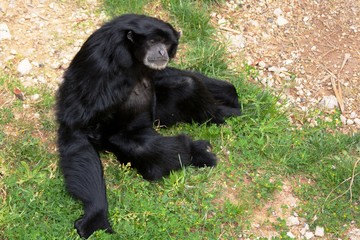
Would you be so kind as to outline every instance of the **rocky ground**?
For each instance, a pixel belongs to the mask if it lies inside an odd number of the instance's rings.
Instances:
[[[276,92],[281,94],[283,102],[289,105],[293,111],[291,119],[299,128],[306,120],[316,126],[316,117],[313,113],[322,109],[326,114],[321,116],[324,121],[339,121],[340,130],[346,132],[359,131],[360,125],[360,0],[337,0],[331,1],[315,0],[311,1],[295,0],[276,1],[278,0],[240,1],[229,1],[215,9],[212,15],[212,22],[227,41],[233,69],[241,71],[245,63],[259,69],[259,75],[253,80]],[[99,3],[95,0],[82,1],[84,5],[80,6],[75,1],[33,0],[9,0],[0,3],[0,67],[1,71],[19,78],[23,84],[19,88],[41,84],[55,91],[65,69],[86,38],[107,18],[99,10]],[[276,232],[269,224],[269,228],[263,227],[265,221],[274,221],[279,217],[287,219],[286,223],[289,227],[289,236],[310,239],[314,237],[323,238],[322,225],[311,233],[304,219],[299,218],[293,210],[298,202],[292,191],[290,183],[284,183],[283,189],[266,205],[255,214],[250,234],[262,237],[276,236]],[[360,229],[350,228],[348,235],[349,239],[360,239]],[[336,109],[342,113],[338,120],[331,117]],[[42,96],[34,95],[24,97],[36,100]],[[270,205],[273,210],[272,217],[267,216]],[[285,213],[281,207],[283,205],[290,206]]]
[[[360,127],[360,6],[360,0],[340,0],[330,1],[316,0],[312,1],[294,0],[261,0],[257,1],[245,0],[230,1],[213,12],[211,21],[219,27],[220,31],[228,41],[232,60],[232,67],[239,70],[243,68],[243,62],[258,69],[260,74],[253,80],[281,94],[284,103],[290,106],[296,114],[291,115],[294,124],[300,126],[306,121],[313,125],[317,125],[316,116],[310,113],[319,110],[324,110],[326,114],[320,118],[325,121],[339,121],[341,130],[347,132],[358,131]],[[334,113],[335,109],[342,111],[337,120],[329,116]],[[303,117],[299,119],[299,112]]]

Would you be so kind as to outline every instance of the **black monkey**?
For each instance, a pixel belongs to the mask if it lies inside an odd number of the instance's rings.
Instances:
[[[155,114],[156,120],[160,121],[160,124],[168,126],[172,125],[178,122],[186,122],[190,123],[194,121],[201,123],[208,121],[219,124],[224,123],[226,117],[236,116],[240,115],[240,107],[238,101],[238,96],[235,87],[230,83],[207,77],[197,72],[180,70],[168,67],[165,69],[154,73],[154,82],[156,97],[156,105]]]
[[[146,180],[156,180],[183,166],[192,165],[198,167],[215,166],[217,161],[215,156],[210,150],[210,143],[202,140],[195,141],[184,135],[165,137],[158,134],[153,128],[154,120],[158,118],[162,124],[170,125],[180,121],[188,122],[192,120],[202,122],[210,120],[220,124],[225,117],[239,114],[236,90],[231,84],[218,80],[208,78],[198,73],[177,70],[166,66],[170,59],[174,57],[177,49],[179,34],[171,25],[160,20],[142,15],[128,14],[116,18],[102,26],[88,38],[70,64],[64,75],[64,80],[57,93],[56,114],[59,127],[58,132],[58,145],[60,156],[60,167],[64,175],[66,188],[72,196],[83,202],[84,215],[74,223],[80,237],[88,238],[95,230],[103,229],[111,234],[112,230],[108,218],[108,208],[105,184],[99,151],[105,150],[113,152],[121,163],[130,162]],[[184,94],[177,92],[182,90]]]

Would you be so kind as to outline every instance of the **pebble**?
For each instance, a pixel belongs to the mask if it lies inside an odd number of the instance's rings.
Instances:
[[[324,107],[329,109],[333,109],[339,106],[338,103],[336,96],[332,95],[328,95],[330,96],[324,96],[320,102],[319,104]]]
[[[309,231],[309,225],[306,223],[305,223],[303,228],[300,230],[300,234],[304,236],[306,233],[308,229]]]
[[[260,68],[265,68],[266,67],[266,63],[264,61],[260,61],[258,64]]]
[[[345,116],[344,115],[340,115],[340,119],[343,125],[345,125],[347,120]]]
[[[274,11],[274,15],[278,17],[279,17],[284,14],[283,13],[283,12],[280,8],[276,8]]]
[[[357,118],[357,116],[358,116],[356,112],[355,113],[354,111],[350,113],[350,118]]]
[[[294,61],[291,59],[287,59],[289,60],[285,60],[284,63],[285,65],[289,65],[293,63]]]
[[[8,26],[4,23],[0,23],[0,41],[3,40],[7,39],[10,40],[11,38],[10,30],[9,30]]]
[[[31,71],[32,67],[32,66],[29,60],[27,58],[23,60],[19,63],[19,64],[17,68],[17,70],[21,75],[25,75],[29,73]]]
[[[230,40],[233,46],[234,46],[241,49],[245,48],[246,44],[246,40],[243,35],[239,34],[240,35],[235,35],[230,37]]]
[[[292,239],[295,239],[295,235],[291,232],[287,232],[287,236]]]
[[[276,24],[279,26],[283,26],[287,24],[288,24],[288,20],[281,16],[279,16],[276,21]]]
[[[359,118],[355,118],[354,121],[355,124],[360,126],[360,119]]]
[[[353,125],[354,123],[355,122],[351,119],[347,119],[346,124],[347,125]]]
[[[34,101],[38,100],[40,97],[40,95],[39,94],[35,94],[31,96],[30,99]]]
[[[304,236],[307,240],[308,238],[308,240],[313,238],[314,237],[314,233],[310,232],[306,232]]]
[[[355,228],[353,229],[349,232],[348,236],[350,240],[359,240],[360,238],[360,230],[359,228]]]
[[[315,236],[319,237],[323,237],[324,235],[324,228],[319,226],[316,226],[315,232]]]
[[[300,224],[300,222],[298,218],[299,217],[291,216],[287,218],[286,223],[287,226],[296,226]]]

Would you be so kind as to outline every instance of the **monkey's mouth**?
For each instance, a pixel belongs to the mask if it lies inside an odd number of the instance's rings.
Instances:
[[[169,59],[164,57],[162,58],[147,58],[144,63],[144,64],[150,68],[158,70],[163,69],[167,66]]]
[[[158,63],[164,62],[168,62],[169,60],[169,58],[167,57],[149,57],[146,59],[150,62],[154,62],[155,63],[160,62]]]

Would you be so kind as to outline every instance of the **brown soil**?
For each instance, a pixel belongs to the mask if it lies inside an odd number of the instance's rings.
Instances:
[[[242,70],[244,62],[259,69],[260,75],[254,80],[277,92],[281,93],[290,107],[294,107],[294,112],[300,111],[304,115],[305,121],[313,122],[310,112],[319,109],[324,110],[320,103],[324,96],[333,95],[337,98],[342,115],[337,121],[345,123],[339,129],[347,132],[360,130],[360,104],[360,0],[311,1],[293,0],[280,1],[276,0],[263,0],[257,1],[245,0],[239,1],[228,1],[212,13],[213,24],[217,25],[225,39],[229,39],[229,49],[232,59],[232,67],[236,70]],[[283,25],[276,22],[280,16],[286,19],[287,23]],[[301,125],[304,121],[293,116],[294,124]],[[334,113],[334,110],[325,108],[325,112],[330,115]],[[325,120],[331,121],[330,117]]]

